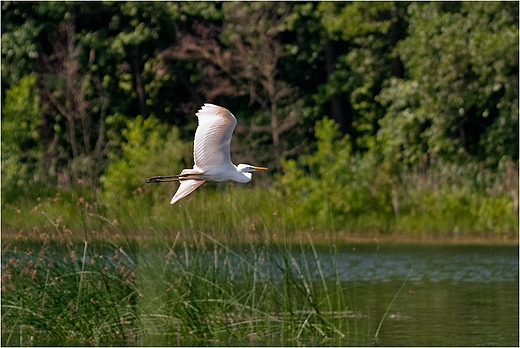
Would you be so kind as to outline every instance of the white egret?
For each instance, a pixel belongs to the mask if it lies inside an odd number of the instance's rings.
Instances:
[[[183,169],[179,175],[155,176],[147,179],[145,183],[152,183],[176,181],[180,181],[180,186],[170,202],[171,205],[192,192],[206,181],[224,181],[231,180],[243,183],[249,182],[252,178],[252,172],[268,170],[268,168],[254,166],[247,164],[234,165],[231,160],[230,153],[230,143],[237,121],[234,115],[227,109],[216,105],[205,103],[196,114],[198,118],[198,126],[196,130],[194,141],[194,165],[192,169]]]

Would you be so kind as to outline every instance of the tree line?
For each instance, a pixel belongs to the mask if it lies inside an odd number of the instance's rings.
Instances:
[[[518,172],[518,2],[94,2],[2,2],[2,7],[2,202],[58,188],[89,187],[93,195],[103,188],[135,189],[148,174],[167,174],[192,165],[190,144],[196,127],[195,111],[206,101],[228,107],[239,119],[231,151],[235,161],[270,166],[279,176],[297,171],[312,177],[314,164],[338,166],[337,175],[342,175],[342,159],[362,158],[373,171],[387,170],[390,201],[402,167],[425,174],[433,163],[447,163],[495,171],[504,168]]]

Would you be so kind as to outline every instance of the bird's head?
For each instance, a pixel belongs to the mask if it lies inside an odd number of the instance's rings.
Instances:
[[[246,181],[250,181],[252,177],[252,172],[259,171],[265,171],[269,169],[265,167],[260,167],[247,164],[240,164],[235,167],[237,167],[237,171],[242,174],[249,180]]]
[[[265,167],[260,167],[247,164],[240,164],[238,165],[237,166],[237,170],[240,172],[245,173],[249,173],[257,171],[264,171],[269,169]]]

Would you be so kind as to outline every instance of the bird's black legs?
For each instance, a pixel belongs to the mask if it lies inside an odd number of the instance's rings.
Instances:
[[[173,181],[194,180],[206,180],[200,176],[202,175],[200,174],[179,174],[181,175],[177,175],[157,176],[151,177],[145,180],[145,183],[152,183],[169,182]]]
[[[151,177],[145,180],[145,183],[155,183],[164,182],[179,181],[180,179],[180,175],[170,175],[166,176],[157,176]]]

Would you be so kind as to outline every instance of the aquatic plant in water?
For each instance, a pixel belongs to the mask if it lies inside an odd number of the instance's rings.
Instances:
[[[55,241],[12,243],[5,246],[2,255],[2,344],[7,346],[28,344],[49,345],[93,344],[102,345],[185,344],[264,344],[276,345],[299,341],[311,344],[352,341],[351,323],[358,315],[349,308],[342,284],[320,277],[321,260],[317,257],[311,260],[302,256],[309,243],[301,244],[298,248],[269,243],[236,245],[219,241],[206,234],[196,236],[198,241],[184,239],[180,234],[171,243],[151,242],[122,245],[101,242]]]

